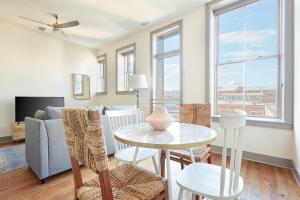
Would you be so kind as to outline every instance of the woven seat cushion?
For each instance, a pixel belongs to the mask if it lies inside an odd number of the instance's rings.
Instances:
[[[210,147],[206,146],[204,146],[197,148],[193,149],[193,153],[194,155],[195,161],[199,161],[198,162],[205,158],[210,152]],[[188,150],[172,150],[171,152],[170,150],[170,155],[173,156],[180,157],[178,158],[182,157],[182,158],[187,160],[191,160],[190,153]]]
[[[156,175],[151,172],[133,165],[124,164],[109,171],[109,173],[113,192],[113,196],[115,200],[148,200],[152,199],[159,194],[164,191],[165,187],[166,180]],[[79,200],[88,200],[101,199],[101,187],[100,189],[98,178],[97,179],[93,179],[87,182],[79,189],[77,193]]]

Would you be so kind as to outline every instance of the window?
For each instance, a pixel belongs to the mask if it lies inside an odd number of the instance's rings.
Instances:
[[[99,55],[98,60],[97,77],[97,94],[107,94],[107,55],[105,54],[100,56]]]
[[[156,106],[165,106],[170,113],[177,119],[179,119],[179,107],[182,100],[182,35],[182,22],[178,21],[167,26],[159,29],[151,33],[151,46],[152,44],[151,53],[152,66],[151,79],[152,84],[151,99],[151,109]]]
[[[134,74],[135,72],[135,43],[134,43],[116,50],[117,60],[117,94],[122,94],[131,93],[134,91],[133,90],[128,88],[128,78],[129,76]]]
[[[240,0],[230,4],[224,4],[225,1],[207,4],[208,8],[208,42],[209,52],[208,61],[210,82],[208,91],[212,105],[214,115],[229,113],[236,109],[244,109],[248,114],[248,119],[269,122],[280,122],[288,125],[292,124],[292,81],[290,80],[292,69],[292,26],[289,22],[292,17],[288,9],[292,8],[291,1],[275,0]]]

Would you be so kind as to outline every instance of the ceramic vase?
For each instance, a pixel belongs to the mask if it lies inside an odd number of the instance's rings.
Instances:
[[[149,123],[151,127],[155,130],[164,130],[168,128],[171,124],[173,121],[174,123],[174,118],[168,113],[166,108],[164,107],[155,107],[151,115],[147,117],[146,117],[145,121]]]

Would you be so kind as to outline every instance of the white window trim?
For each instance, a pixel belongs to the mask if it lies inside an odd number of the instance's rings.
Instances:
[[[103,63],[104,67],[104,72],[105,84],[104,91],[102,92],[97,91],[96,94],[97,95],[106,95],[107,93],[107,54],[104,54],[97,57],[97,59],[99,64],[102,63]],[[100,74],[97,74],[97,80],[99,75]]]
[[[290,1],[278,0],[280,10],[279,17],[280,15],[279,24],[280,29],[279,37],[280,59],[281,70],[280,74],[282,75],[281,79],[284,82],[279,82],[283,85],[281,97],[279,102],[282,106],[281,119],[273,119],[249,117],[247,119],[247,124],[253,126],[257,126],[273,128],[289,129],[293,129],[293,59],[293,0]],[[219,121],[219,115],[215,114],[215,66],[215,51],[216,47],[215,36],[215,18],[213,11],[226,6],[229,10],[232,3],[239,4],[247,2],[254,2],[258,0],[215,0],[206,4],[206,9],[207,23],[206,44],[208,52],[206,63],[207,67],[207,93],[206,91],[207,102],[210,102],[212,105],[213,121]],[[232,9],[237,8],[233,6]]]
[[[150,97],[150,110],[152,113],[153,109],[153,95],[154,97],[153,90],[153,71],[155,60],[155,59],[160,58],[169,57],[175,55],[179,55],[180,57],[180,63],[179,61],[180,67],[180,104],[182,104],[183,98],[183,24],[182,20],[179,20],[172,23],[162,27],[155,30],[150,33],[150,63],[151,69],[150,92],[151,90]],[[179,45],[179,49],[174,50],[166,53],[160,53],[156,54],[154,50],[153,42],[154,42],[153,38],[156,34],[160,34],[165,35],[167,30],[171,29],[177,26],[178,26],[178,30],[175,32],[179,31],[179,38],[180,43]]]
[[[136,72],[136,43],[132,43],[130,44],[125,46],[118,49],[116,49],[116,94],[119,95],[135,94],[135,92],[134,90],[130,91],[129,90],[127,91],[118,91],[118,55],[120,51],[123,55],[123,53],[127,53],[126,49],[131,49],[127,51],[129,52],[133,52],[134,59],[133,74],[137,73]]]

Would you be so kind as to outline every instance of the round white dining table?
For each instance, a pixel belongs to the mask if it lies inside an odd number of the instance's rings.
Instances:
[[[147,123],[137,124],[126,127],[121,128],[115,131],[114,134],[115,139],[125,144],[132,145],[132,146],[148,148],[156,149],[165,150],[166,154],[166,161],[168,184],[168,191],[169,199],[173,199],[172,196],[172,183],[170,158],[170,154],[169,150],[186,150],[199,147],[204,145],[209,144],[214,141],[217,135],[216,131],[210,128],[204,126],[192,124],[184,123],[174,122],[165,130],[161,131],[155,130]]]

